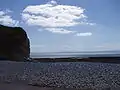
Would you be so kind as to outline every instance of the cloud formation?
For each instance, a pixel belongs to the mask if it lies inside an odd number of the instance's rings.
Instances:
[[[0,10],[0,24],[10,26],[17,26],[19,23],[19,21],[13,19],[9,14],[9,13],[13,12],[11,10],[7,9],[4,11]]]
[[[84,33],[77,33],[76,36],[91,36],[93,34],[91,32],[88,32]]]
[[[39,5],[30,5],[25,8],[22,13],[22,20],[26,22],[25,23],[31,26],[39,26],[45,28],[45,29],[50,31],[54,33],[71,33],[72,31],[62,29],[65,27],[71,27],[77,25],[95,25],[92,23],[87,22],[87,17],[84,13],[85,9],[82,8],[82,7],[66,5],[61,5],[57,4],[57,2],[53,0],[45,4]]]
[[[72,31],[61,28],[47,28],[45,29],[53,33],[66,34],[75,33],[75,31]]]

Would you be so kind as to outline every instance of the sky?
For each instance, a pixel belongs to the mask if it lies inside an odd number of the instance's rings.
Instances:
[[[120,50],[120,37],[119,39],[120,33],[120,0],[18,0],[1,0],[0,5],[0,24],[8,26],[17,27],[21,27],[26,31],[28,36],[30,40],[30,44],[31,52],[56,52],[77,51],[95,51],[116,50]]]

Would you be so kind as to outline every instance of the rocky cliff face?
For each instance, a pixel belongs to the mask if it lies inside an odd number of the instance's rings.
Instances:
[[[0,57],[2,57],[6,58],[10,60],[17,60],[15,61],[20,60],[18,61],[24,60],[24,59],[29,57],[30,53],[30,43],[26,33],[22,28],[18,27],[9,27],[1,25],[0,26]]]

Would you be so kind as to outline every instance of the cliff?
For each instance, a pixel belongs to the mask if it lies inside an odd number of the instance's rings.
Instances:
[[[24,59],[29,57],[30,53],[30,43],[26,33],[22,28],[18,27],[9,27],[1,25],[0,26],[0,56],[1,58],[5,58],[11,60],[19,61],[24,60]]]

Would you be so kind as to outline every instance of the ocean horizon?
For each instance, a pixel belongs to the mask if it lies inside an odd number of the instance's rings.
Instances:
[[[31,52],[30,55],[31,58],[63,58],[74,57],[79,58],[94,57],[111,57],[115,56],[113,57],[117,56],[115,57],[120,56],[120,51],[89,51],[87,52]]]

